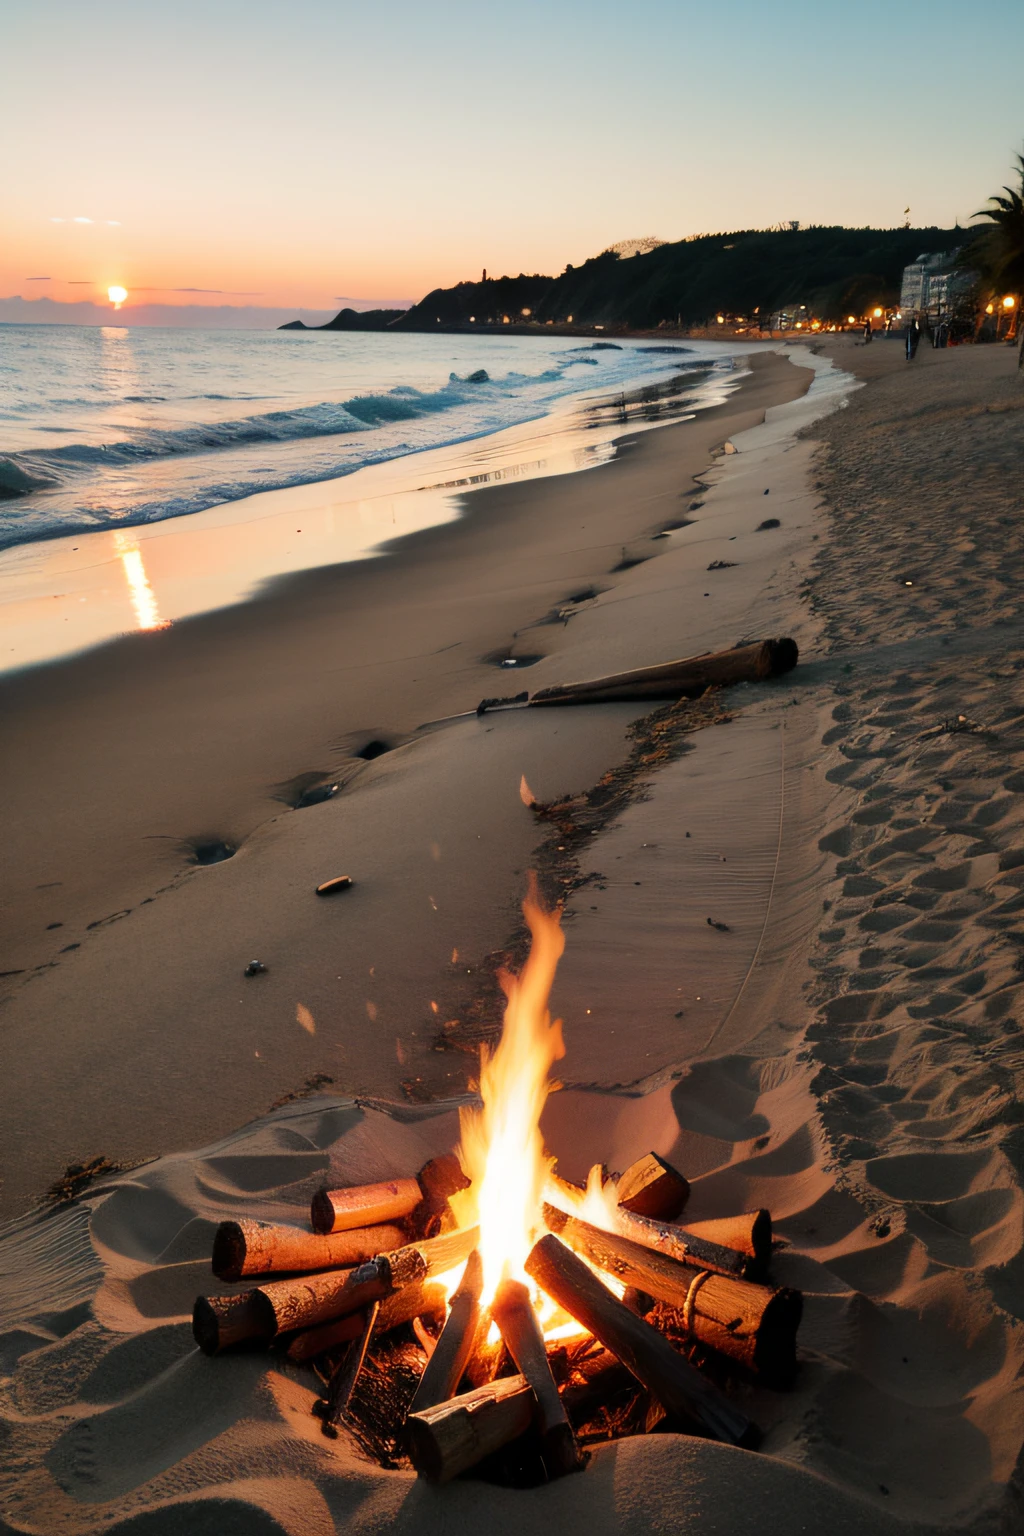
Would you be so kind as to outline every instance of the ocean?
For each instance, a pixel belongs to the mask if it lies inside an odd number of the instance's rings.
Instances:
[[[0,325],[0,548],[95,530],[137,527],[191,514],[262,492],[322,481],[416,452],[463,442],[546,416],[576,395],[605,397],[697,370],[727,373],[733,364],[721,349],[639,342],[618,344],[569,338],[343,333],[246,332]]]

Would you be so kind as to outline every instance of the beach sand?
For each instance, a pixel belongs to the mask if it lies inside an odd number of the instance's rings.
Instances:
[[[68,784],[83,743],[99,810],[90,839],[57,794],[79,923],[98,894],[134,907],[52,968],[18,979],[5,1010],[7,1208],[24,1208],[67,1151],[125,1156],[210,1141],[114,1177],[50,1216],[23,1215],[3,1233],[0,1521],[15,1532],[245,1533],[455,1529],[734,1532],[1010,1533],[1021,1522],[1024,1330],[1020,892],[1024,646],[1016,589],[1021,555],[1022,397],[1007,349],[922,353],[908,369],[894,344],[839,341],[829,354],[867,384],[821,420],[843,380],[805,352],[816,381],[773,357],[717,416],[650,434],[607,470],[505,492],[501,530],[477,516],[423,539],[407,595],[431,593],[413,639],[442,634],[456,600],[436,546],[465,540],[474,658],[588,581],[608,590],[521,639],[547,656],[522,682],[532,687],[783,632],[799,639],[802,665],[775,686],[733,689],[674,750],[621,769],[622,800],[585,849],[534,817],[515,794],[522,771],[539,797],[584,789],[626,757],[632,708],[524,712],[454,723],[361,766],[340,795],[296,816],[265,798],[296,764],[336,772],[358,730],[395,733],[501,690],[494,669],[434,659],[397,674],[385,716],[364,679],[347,716],[334,700],[339,674],[289,684],[272,659],[301,634],[297,657],[322,655],[341,601],[357,602],[342,573],[321,573],[256,605],[181,627],[145,720],[157,722],[153,791],[169,816],[221,802],[224,817],[190,829],[239,840],[234,859],[182,875],[137,845],[152,823],[127,765],[105,780],[96,742],[128,739],[126,699],[143,712],[148,671],[131,645],[35,676],[54,718],[24,692],[13,701],[40,790],[47,728]],[[567,880],[566,947],[554,1001],[566,1022],[565,1089],[548,1100],[544,1134],[567,1176],[657,1149],[693,1179],[693,1219],[766,1204],[781,1238],[772,1277],[805,1291],[797,1385],[781,1395],[737,1381],[730,1390],[766,1433],[758,1454],[670,1434],[600,1446],[584,1475],[523,1494],[471,1482],[435,1491],[319,1436],[311,1375],[254,1354],[208,1361],[195,1353],[187,1320],[193,1295],[208,1287],[212,1227],[235,1213],[296,1220],[316,1183],[406,1173],[456,1139],[454,1110],[411,1101],[463,1088],[471,1040],[489,1028],[486,955],[514,943],[515,903],[531,863]],[[610,556],[694,504],[691,524],[650,545],[658,557],[609,576]],[[333,1087],[228,1134],[250,1112],[320,1069]],[[269,709],[262,727],[229,709],[248,650]],[[23,860],[43,845],[43,799],[25,794]],[[358,884],[338,901],[316,903],[310,885],[342,867]],[[189,777],[188,722],[212,736],[219,706],[228,717]],[[24,912],[25,964],[39,965],[38,906]],[[601,535],[572,546],[569,508]],[[501,594],[517,569],[534,608]],[[243,983],[240,966],[259,954],[269,974]]]

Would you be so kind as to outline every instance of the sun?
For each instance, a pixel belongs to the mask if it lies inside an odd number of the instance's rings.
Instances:
[[[119,285],[112,285],[107,290],[108,298],[117,310],[119,309],[129,295],[127,289]]]

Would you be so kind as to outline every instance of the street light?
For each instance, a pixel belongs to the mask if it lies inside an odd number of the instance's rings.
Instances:
[[[1009,294],[1004,296],[1002,303],[1004,308],[1008,310],[1015,308],[1016,298],[1012,295]]]
[[[875,307],[873,314],[875,318],[881,318],[883,311],[881,307]]]

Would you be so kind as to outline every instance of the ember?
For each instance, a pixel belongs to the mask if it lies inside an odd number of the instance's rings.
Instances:
[[[293,1364],[312,1366],[324,1388],[313,1407],[328,1437],[343,1431],[384,1466],[409,1465],[435,1483],[466,1473],[528,1487],[585,1466],[586,1444],[667,1427],[750,1447],[758,1432],[728,1393],[737,1373],[776,1389],[790,1386],[796,1367],[795,1338],[803,1303],[799,1292],[765,1285],[772,1244],[770,1213],[760,1210],[684,1226],[679,1221],[691,1189],[684,1175],[652,1152],[616,1178],[595,1166],[584,1190],[559,1178],[539,1132],[553,1066],[563,1055],[561,1021],[551,1019],[547,1003],[564,942],[559,913],[543,910],[533,880],[523,908],[533,943],[521,975],[501,977],[508,1004],[498,1048],[481,1052],[480,1108],[462,1111],[459,1154],[433,1159],[416,1175],[370,1185],[316,1192],[309,1230],[247,1220],[222,1223],[214,1242],[213,1268],[222,1280],[253,1276],[254,1287],[239,1294],[197,1298],[192,1325],[198,1345],[210,1355],[241,1346],[283,1349]]]

